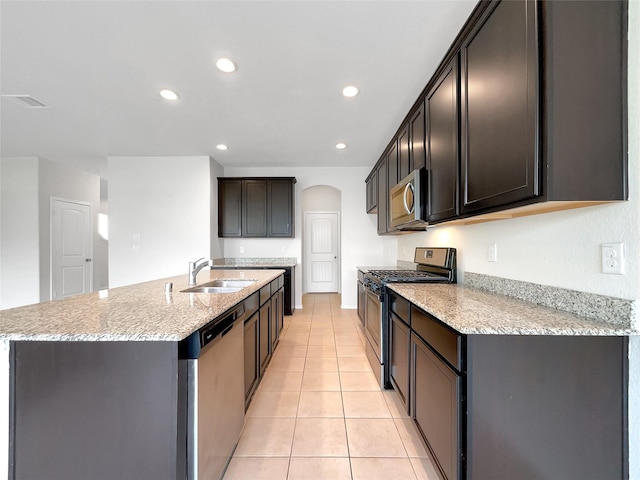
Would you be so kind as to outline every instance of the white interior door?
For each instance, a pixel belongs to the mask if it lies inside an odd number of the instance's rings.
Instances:
[[[71,296],[90,292],[92,288],[92,239],[91,206],[88,204],[52,198],[51,227],[52,299],[57,300]]]
[[[305,213],[305,260],[306,284],[307,292],[339,292],[338,269],[339,260],[338,231],[338,212],[330,213]]]

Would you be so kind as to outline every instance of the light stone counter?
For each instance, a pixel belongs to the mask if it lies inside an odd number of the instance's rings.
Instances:
[[[179,341],[231,308],[284,272],[280,270],[203,270],[198,274],[197,283],[201,284],[217,279],[255,279],[255,283],[235,293],[199,294],[181,293],[188,287],[186,274],[174,277],[106,290],[107,295],[96,293],[83,294],[60,301],[52,301],[0,311],[0,340],[18,341],[22,340],[37,341]],[[173,294],[164,294],[165,282],[173,282]]]
[[[289,267],[295,267],[297,264],[297,257],[235,257],[231,258],[222,258],[214,259],[214,268],[220,268],[229,267],[236,268],[240,267],[253,268],[266,268]]]
[[[388,288],[398,293],[419,307],[459,332],[465,334],[529,335],[612,336],[625,336],[639,333],[629,322],[611,323],[598,319],[594,319],[540,305],[511,297],[460,285],[416,284],[387,284]]]

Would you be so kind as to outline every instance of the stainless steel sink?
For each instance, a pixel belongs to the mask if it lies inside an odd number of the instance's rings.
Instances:
[[[242,289],[255,283],[255,280],[237,280],[216,280],[182,290],[185,293],[205,293],[209,294],[218,293],[234,293],[238,292]]]

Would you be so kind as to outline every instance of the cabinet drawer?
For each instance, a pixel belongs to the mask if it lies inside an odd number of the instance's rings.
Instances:
[[[389,303],[391,311],[397,314],[400,319],[410,326],[411,325],[410,316],[410,302],[404,298],[392,291],[389,291]]]
[[[412,305],[411,308],[411,326],[415,333],[418,335],[458,371],[462,371],[462,350],[461,346],[462,336],[441,324],[439,321]]]
[[[271,284],[266,285],[260,289],[259,293],[260,301],[260,305],[263,305],[271,296]]]
[[[258,309],[260,304],[259,301],[259,295],[257,291],[246,298],[244,302],[245,314],[245,318],[247,319],[253,315]]]

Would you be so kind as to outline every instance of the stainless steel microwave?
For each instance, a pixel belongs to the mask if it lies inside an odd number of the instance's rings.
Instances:
[[[427,225],[426,216],[427,173],[425,168],[414,170],[390,190],[390,220],[391,226],[399,230],[426,230]]]

